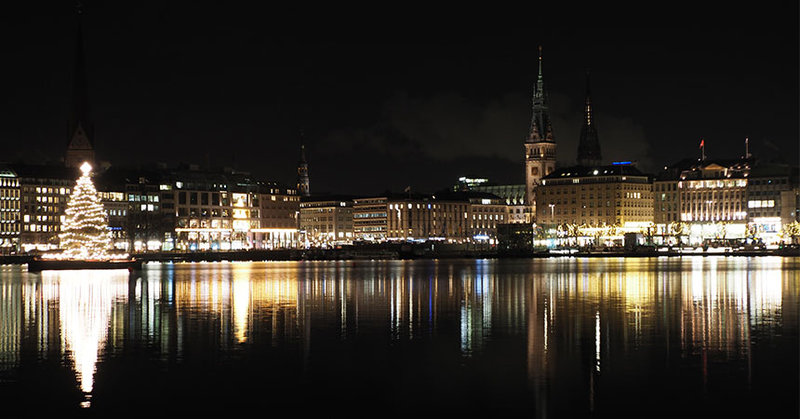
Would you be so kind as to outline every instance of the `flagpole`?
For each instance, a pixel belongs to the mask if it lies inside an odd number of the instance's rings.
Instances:
[[[745,146],[746,150],[745,157],[746,159],[750,158],[749,147],[749,139],[750,138],[746,137],[745,142]]]
[[[705,161],[705,150],[704,139],[701,137],[700,147],[701,151],[701,161]]]
[[[702,154],[702,159],[704,162],[706,158],[705,153],[705,148],[704,143],[703,141]]]

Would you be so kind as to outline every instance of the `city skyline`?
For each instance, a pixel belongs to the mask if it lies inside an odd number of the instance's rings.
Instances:
[[[682,20],[668,14],[656,21],[603,28],[599,21],[576,19],[567,27],[563,14],[554,13],[549,20],[537,16],[534,28],[503,31],[492,37],[425,28],[411,35],[384,29],[365,41],[354,26],[323,36],[328,26],[315,27],[318,31],[283,31],[286,24],[266,28],[240,9],[168,3],[138,10],[88,3],[84,23],[88,81],[98,159],[119,166],[162,161],[232,166],[293,186],[302,130],[314,192],[373,193],[388,189],[432,191],[453,183],[461,175],[484,176],[498,183],[523,183],[523,144],[530,120],[532,87],[535,82],[538,44],[544,47],[544,67],[560,167],[574,164],[583,111],[586,69],[591,69],[593,106],[604,160],[636,160],[646,172],[698,153],[699,138],[704,137],[709,158],[744,155],[744,137],[750,138],[751,153],[766,160],[781,157],[788,163],[797,163],[797,23],[779,21],[796,15],[730,10],[714,15],[704,10]],[[72,5],[48,10],[24,9],[8,15],[5,30],[29,35],[11,46],[5,88],[8,94],[4,112],[9,121],[1,132],[7,144],[18,144],[5,159],[56,160],[64,155],[76,24]],[[608,13],[597,17],[616,24],[623,20]]]

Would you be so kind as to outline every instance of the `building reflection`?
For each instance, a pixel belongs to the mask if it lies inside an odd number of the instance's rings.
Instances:
[[[3,266],[0,276],[0,371],[12,370],[20,365],[22,352],[34,352],[38,359],[69,359],[81,391],[89,395],[95,386],[93,376],[107,359],[124,355],[125,350],[154,351],[157,359],[171,362],[257,347],[292,347],[302,352],[305,364],[312,363],[315,349],[335,341],[385,338],[389,342],[450,341],[455,355],[467,358],[485,357],[498,342],[520,342],[533,407],[541,417],[560,412],[551,395],[563,392],[564,376],[582,384],[568,388],[584,392],[585,409],[592,411],[602,400],[604,378],[646,365],[669,364],[674,356],[707,360],[718,358],[750,368],[753,336],[778,334],[781,327],[796,327],[797,316],[783,313],[784,307],[798,307],[797,269],[784,266],[791,258],[698,258],[560,259],[506,261],[375,261],[148,264],[143,274],[130,276],[124,271],[88,272],[45,272],[37,276]]]
[[[794,321],[782,315],[782,306],[798,307],[797,272],[782,267],[787,260],[779,258],[744,259],[719,257],[676,260],[632,259],[585,259],[562,265],[557,261],[546,261],[544,272],[561,271],[533,277],[528,292],[528,366],[529,382],[542,416],[558,411],[547,406],[557,376],[581,364],[583,371],[576,378],[585,377],[586,411],[594,410],[597,399],[597,391],[605,374],[618,376],[633,368],[646,369],[653,365],[670,365],[670,349],[679,349],[682,358],[695,357],[702,363],[702,381],[706,384],[709,360],[714,359],[749,369],[746,378],[750,380],[752,333],[770,336]]]

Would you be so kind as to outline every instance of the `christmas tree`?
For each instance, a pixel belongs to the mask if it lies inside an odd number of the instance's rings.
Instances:
[[[107,214],[90,177],[92,166],[85,162],[80,168],[83,174],[77,181],[66,207],[64,219],[62,223],[60,238],[63,251],[61,258],[74,259],[110,259],[108,252],[111,247],[111,234],[107,226]]]

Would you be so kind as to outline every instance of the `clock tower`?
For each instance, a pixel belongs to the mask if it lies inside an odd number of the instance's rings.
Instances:
[[[556,162],[556,144],[554,140],[552,127],[549,115],[549,101],[544,86],[542,71],[542,46],[539,46],[538,75],[533,91],[532,118],[529,133],[524,145],[525,151],[525,172],[526,186],[525,195],[526,203],[530,208],[532,214],[536,214],[536,190],[542,178],[555,170]]]

